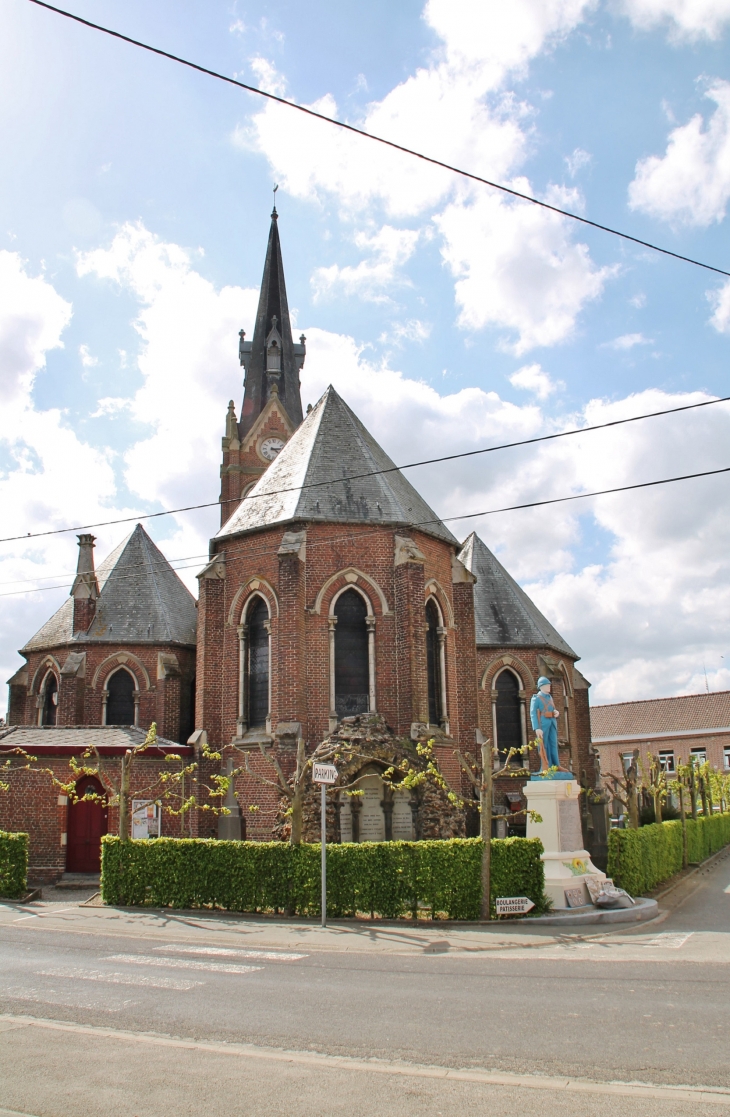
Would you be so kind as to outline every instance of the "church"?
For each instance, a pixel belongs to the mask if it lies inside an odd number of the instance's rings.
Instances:
[[[195,810],[185,823],[187,834],[266,840],[287,836],[288,821],[279,780],[292,779],[299,740],[310,757],[315,749],[346,750],[348,783],[361,789],[361,796],[334,796],[332,841],[461,836],[478,833],[478,820],[455,752],[474,755],[477,729],[493,741],[502,757],[530,741],[529,703],[540,675],[550,678],[559,717],[560,760],[590,789],[598,777],[590,735],[588,684],[576,667],[577,655],[476,534],[459,541],[403,475],[333,386],[303,414],[300,377],[306,356],[306,337],[292,338],[277,214],[273,211],[253,337],[240,330],[238,350],[245,377],[242,406],[229,402],[221,451],[220,529],[210,542],[209,560],[200,574],[197,604],[141,525],[96,567],[93,535],[79,535],[78,571],[69,599],[21,650],[25,663],[11,679],[8,727],[0,732],[0,751],[22,739],[29,753],[41,745],[63,757],[96,735],[142,732],[155,720],[161,753],[174,747],[197,759],[201,787],[212,771],[206,752],[213,750],[236,776],[227,800],[230,816]],[[29,830],[32,860],[50,876],[64,872],[72,815],[82,804],[54,804],[44,815],[44,839],[35,838],[41,807],[25,799],[19,785],[0,797],[0,827]],[[389,764],[416,754],[415,744],[431,740],[442,773],[468,804],[458,811],[434,794],[394,794],[380,775]],[[495,789],[496,834],[524,833],[523,776],[498,780]],[[317,837],[318,817],[311,793],[305,804],[304,837]],[[164,819],[161,832],[180,833],[180,819]],[[585,807],[586,845],[591,849],[591,816]],[[96,829],[114,826],[111,807]],[[526,763],[515,757],[515,775]]]

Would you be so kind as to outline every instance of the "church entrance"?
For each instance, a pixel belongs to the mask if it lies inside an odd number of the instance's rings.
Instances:
[[[100,872],[101,850],[101,837],[108,832],[108,809],[105,798],[101,801],[93,796],[104,796],[104,790],[99,780],[94,777],[86,776],[77,783],[76,793],[79,797],[76,803],[69,802],[68,814],[66,871],[78,873],[96,873]]]

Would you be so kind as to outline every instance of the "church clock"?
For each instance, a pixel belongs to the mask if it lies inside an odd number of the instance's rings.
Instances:
[[[263,458],[270,462],[275,458],[284,446],[284,442],[280,438],[274,437],[264,439],[260,446],[260,453]]]

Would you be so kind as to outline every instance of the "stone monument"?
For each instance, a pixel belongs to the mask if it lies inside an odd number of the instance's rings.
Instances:
[[[530,710],[532,726],[540,746],[541,772],[533,775],[522,791],[527,799],[527,838],[541,838],[544,850],[542,857],[545,873],[545,890],[555,909],[578,906],[581,899],[586,905],[591,902],[586,883],[588,879],[605,880],[605,875],[592,864],[589,853],[583,847],[580,807],[581,785],[572,773],[560,767],[557,746],[557,720],[559,715],[550,696],[550,680],[541,676],[538,681],[538,691],[532,698]],[[540,815],[542,822],[533,821],[530,812]]]

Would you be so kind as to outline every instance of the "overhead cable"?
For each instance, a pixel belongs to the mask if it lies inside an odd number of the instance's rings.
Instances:
[[[400,152],[465,178],[493,188],[516,198],[529,202],[554,213],[660,253],[724,276],[730,276],[730,272],[659,246],[559,207],[424,154],[355,126],[328,116],[315,110],[253,86],[86,19],[41,0],[29,0],[34,4],[115,38],[266,99]]]
[[[246,501],[315,488],[397,472],[407,469],[490,453],[505,449],[520,447],[623,425],[641,420],[700,408],[723,402],[730,402],[729,396],[699,402],[607,422],[517,441],[405,464],[359,474],[350,475],[256,494],[247,494]],[[0,538],[0,544],[28,539],[39,538],[144,520],[220,506],[230,503],[241,504],[241,496],[223,500],[218,500],[151,513],[139,514],[112,520],[8,537]]]
[[[641,489],[710,476],[724,474],[730,472],[730,466],[722,468],[621,486],[590,492],[584,492],[470,513],[462,513],[447,517],[436,517],[430,520],[406,523],[409,528],[420,528],[427,529],[435,525],[484,517],[501,513],[545,506]],[[336,544],[352,540],[352,531],[347,535],[331,537],[319,541],[315,540],[307,541],[307,549],[319,546],[331,547]],[[278,554],[279,546],[272,548],[260,548],[247,551],[247,558]],[[367,532],[358,532],[355,538],[359,543],[365,536],[380,533],[387,524],[381,523]],[[0,594],[0,597],[36,592],[41,592],[33,589]],[[225,550],[210,556],[210,561],[216,558],[225,557]],[[139,574],[118,576],[118,580],[141,577]],[[350,521],[350,528],[363,526],[366,522]],[[67,587],[42,587],[43,590],[65,588]],[[189,569],[199,564],[194,564],[190,567],[179,567],[175,569]],[[398,526],[400,522],[393,521],[392,526]],[[140,574],[151,574],[149,570]]]

